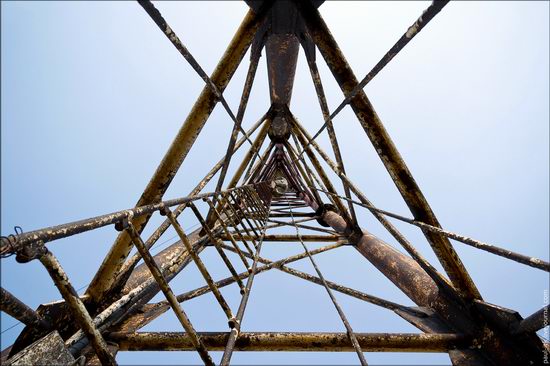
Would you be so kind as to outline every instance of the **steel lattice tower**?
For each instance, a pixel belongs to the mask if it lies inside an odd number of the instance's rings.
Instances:
[[[12,346],[2,352],[2,362],[8,365],[37,364],[115,364],[118,350],[181,350],[197,352],[206,365],[214,364],[209,351],[223,351],[222,364],[229,365],[234,351],[307,351],[356,352],[360,364],[368,364],[364,352],[447,352],[454,365],[542,365],[549,348],[535,333],[547,324],[548,305],[525,319],[512,310],[485,302],[452,245],[450,239],[549,273],[550,263],[444,230],[362,88],[441,11],[448,1],[434,1],[361,82],[356,77],[318,11],[323,1],[246,1],[250,8],[212,75],[208,76],[151,2],[139,0],[140,5],[206,84],[184,123],[134,208],[47,228],[2,237],[1,248],[2,258],[15,255],[18,262],[41,261],[64,299],[32,309],[2,288],[2,310],[27,325]],[[337,333],[271,332],[249,332],[240,329],[256,275],[275,269],[325,288],[347,332]],[[337,114],[349,104],[412,214],[412,219],[376,208],[347,175],[332,121]],[[166,200],[165,193],[218,102],[234,122],[226,153],[186,197]],[[316,262],[315,255],[345,246],[351,245],[418,306],[404,306],[327,280]],[[54,253],[53,241],[111,225],[120,233],[83,296],[78,295]],[[360,333],[353,329],[335,296],[335,291],[389,310],[419,329],[423,333]],[[289,109],[300,46],[305,54],[325,122],[315,135],[306,130]],[[211,292],[228,320],[227,332],[204,332],[195,328],[182,303]],[[265,49],[271,106],[247,132],[241,125],[261,56]],[[398,220],[420,227],[445,272],[443,274],[430,263],[387,218]],[[317,64],[317,53],[321,55],[346,97],[332,113],[329,109]],[[250,48],[250,59],[239,107],[235,114],[222,94]],[[403,254],[360,226],[355,213],[361,208],[370,211],[409,255]],[[206,285],[182,294],[175,294],[169,283],[189,264],[197,267]],[[269,242],[297,242],[304,252],[274,262],[262,256],[262,247]],[[146,325],[169,310],[174,312],[182,328],[182,332],[138,332]],[[216,251],[232,276],[215,281],[200,255],[205,250]],[[170,227],[175,230],[180,240],[153,256],[150,250]],[[228,285],[238,286],[241,296],[238,308],[230,307],[220,289]],[[227,181],[228,168],[234,154],[243,146],[248,148],[234,175]],[[182,228],[180,214],[190,211],[200,228],[188,233]],[[315,276],[286,266],[301,259],[309,260],[315,270]],[[163,215],[163,221],[147,239],[142,234],[152,215]],[[324,130],[328,133],[335,161],[315,141]],[[325,170],[326,165],[340,179],[345,195],[340,195]],[[201,192],[210,181],[216,182],[216,189],[208,194]],[[272,233],[282,227],[292,228],[292,234]],[[311,242],[327,244],[314,250],[307,247]],[[157,303],[150,301],[161,292],[166,299]]]

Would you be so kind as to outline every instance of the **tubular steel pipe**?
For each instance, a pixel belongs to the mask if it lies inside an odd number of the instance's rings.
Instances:
[[[160,290],[159,286],[146,264],[142,264],[132,274],[126,286],[122,291],[124,295],[119,299],[111,304],[94,318],[93,323],[102,331],[106,330],[122,319],[125,314],[131,313],[133,309],[140,308],[154,297]],[[169,247],[154,257],[160,268],[164,277],[169,281],[175,277],[191,260],[189,254],[180,242],[172,245],[173,251]],[[71,349],[71,353],[76,354],[82,350],[87,344],[87,340],[81,331],[77,331],[70,339],[66,341],[66,346]],[[198,235],[198,229],[189,236],[195,251],[201,250],[209,238]]]
[[[323,87],[317,65],[314,59],[310,56],[308,59],[308,63],[312,79],[314,84],[325,123],[326,124],[330,142],[338,165],[341,171],[345,174],[346,172],[341,152],[333,125]],[[352,221],[357,226],[357,219],[353,204],[348,201],[348,205]],[[351,200],[351,195],[349,187],[343,178],[342,180],[345,196]],[[306,56],[310,54],[306,52]]]
[[[345,240],[346,238],[345,236],[329,235],[301,235],[301,239],[305,242],[332,242],[336,241]],[[300,241],[300,236],[294,235],[265,235],[263,241],[266,242],[296,242]],[[245,240],[249,240],[253,237],[244,235],[246,236],[243,236]],[[225,236],[221,236],[220,238],[225,241],[230,239]]]
[[[107,344],[101,334],[95,326],[91,317],[79,296],[70,282],[65,272],[58,261],[52,253],[44,247],[45,251],[39,258],[40,262],[44,265],[55,285],[68,305],[75,320],[81,328],[83,332],[91,343],[98,358],[103,365],[117,365],[115,359],[108,349]]]
[[[0,310],[8,314],[14,318],[28,326],[45,329],[49,329],[50,324],[41,317],[33,310],[8,291],[1,287],[0,288]]]
[[[242,351],[268,351],[273,352],[282,351],[337,352],[350,352],[354,349],[345,333],[294,333],[272,332],[248,332],[240,334],[239,338],[235,343],[235,350]],[[452,349],[468,347],[472,344],[469,338],[461,334],[429,334],[397,333],[393,334],[383,333],[356,333],[357,339],[362,349],[371,352],[447,352]],[[188,335],[184,333],[166,332],[158,332],[122,333],[116,332],[109,334],[109,340],[118,343],[121,351],[185,351],[193,349]],[[215,351],[222,351],[230,335],[226,332],[201,332],[200,335],[209,349]]]
[[[479,322],[483,318],[481,314],[472,314],[470,309],[450,292],[432,279],[417,262],[392,247],[364,229],[362,235],[350,235],[349,240],[359,252],[413,301],[420,306],[428,307],[437,313],[445,322],[457,331],[476,336],[480,345],[479,350],[494,363],[500,365],[510,365],[523,364],[527,360],[531,361],[537,356],[538,346],[536,342],[515,340],[495,329],[486,320]],[[323,221],[340,233],[349,232],[348,224],[342,217],[335,212],[328,210],[322,216]]]
[[[205,85],[200,95],[162,160],[137,203],[138,207],[160,201],[191,148],[214,108],[217,103],[218,99],[213,91],[209,86]],[[266,14],[256,14],[251,10],[249,10],[210,78],[221,94],[228,84],[249,47],[263,19]],[[116,276],[129,253],[131,248],[131,241],[127,233],[121,233],[116,240],[88,288],[87,292],[93,299],[98,300],[102,293],[109,289],[115,280]],[[136,220],[137,229],[140,233],[148,220],[149,216],[145,216]]]
[[[437,0],[432,2],[432,3],[412,25],[408,29],[383,57],[353,90],[347,95],[330,116],[330,120],[333,120],[340,111],[349,103],[351,99],[371,81],[410,41],[416,35],[433,19],[450,0]],[[314,141],[324,129],[328,127],[328,119],[313,137]]]
[[[549,318],[550,320],[550,305],[548,304],[542,308],[528,317],[522,320],[515,331],[516,334],[523,333],[531,332],[535,332],[541,329],[550,325]]]
[[[350,104],[358,119],[395,184],[416,220],[426,223],[433,226],[440,227],[439,223],[431,208],[389,135],[364,92],[360,90],[354,98],[350,100]],[[358,84],[357,79],[319,12],[308,2],[299,2],[297,5],[312,37],[339,85],[345,95],[349,95]],[[455,287],[460,290],[462,295],[470,299],[481,299],[480,293],[448,239],[441,235],[425,231],[423,231],[443,267],[448,274]]]
[[[241,126],[241,121],[236,118],[229,106],[222,93],[212,81],[196,60],[167,23],[162,15],[150,0],[138,0],[138,2],[167,37],[174,46],[206,84],[212,91],[232,120],[236,129],[241,131],[250,144],[252,143]]]

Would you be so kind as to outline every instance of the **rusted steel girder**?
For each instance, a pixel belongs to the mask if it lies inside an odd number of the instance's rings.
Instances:
[[[191,148],[215,106],[218,100],[212,88],[206,85],[192,109],[137,203],[136,207],[160,201]],[[265,14],[256,15],[253,10],[249,10],[213,73],[210,79],[222,94],[250,45],[262,21]],[[119,235],[99,269],[86,292],[93,299],[98,301],[102,294],[111,287],[132,246],[128,234],[124,232]],[[142,231],[150,216],[146,216],[134,222],[138,231]]]
[[[395,184],[416,220],[421,221],[433,226],[440,227],[439,222],[392,140],[370,102],[365,93],[361,90],[350,100],[350,104],[358,119]],[[358,81],[326,24],[317,9],[305,0],[297,3],[310,35],[320,51],[345,96],[350,94],[358,84]],[[481,295],[455,251],[447,238],[435,233],[423,231],[442,265],[448,274],[453,284],[460,290],[462,295],[468,298],[481,299]]]
[[[97,356],[103,365],[117,365],[114,357],[110,352],[102,335],[94,324],[90,315],[76,291],[69,281],[68,277],[58,261],[52,253],[47,248],[43,247],[37,250],[41,252],[38,258],[47,270],[55,285],[68,305],[73,316],[78,325],[91,343]]]
[[[345,236],[327,235],[301,235],[301,239],[305,242],[330,242],[342,240],[347,238]],[[265,235],[263,241],[266,242],[298,242],[300,239],[300,237],[293,235]],[[220,239],[225,241],[229,241],[231,239],[225,235],[221,235]],[[255,239],[257,237],[246,236],[248,235],[243,235],[244,239],[247,240]]]
[[[0,310],[8,314],[28,326],[46,329],[50,328],[50,324],[46,321],[33,310],[8,291],[0,287]]]
[[[246,332],[241,334],[235,344],[235,350],[242,351],[293,351],[326,352],[349,352],[354,350],[346,333],[295,333],[273,332]],[[466,347],[472,344],[469,338],[461,334],[429,334],[397,333],[393,334],[381,333],[356,333],[357,339],[362,349],[371,352],[447,352],[452,349]],[[193,349],[188,335],[184,333],[166,332],[157,332],[127,333],[118,332],[110,333],[108,339],[119,344],[121,351],[184,351]],[[199,333],[207,348],[213,351],[223,350],[230,334],[226,332],[204,332]]]
[[[522,333],[535,332],[545,327],[549,326],[550,322],[549,320],[550,312],[550,305],[548,304],[542,308],[528,317],[522,320],[514,332],[517,333]]]

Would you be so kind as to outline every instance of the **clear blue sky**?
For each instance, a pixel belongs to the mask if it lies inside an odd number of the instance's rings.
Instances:
[[[136,2],[10,2],[1,2],[1,89],[1,233],[6,236],[16,224],[27,231],[130,207],[135,203],[204,85]],[[364,89],[445,228],[531,256],[549,260],[549,2],[452,2]],[[362,78],[421,13],[430,2],[326,2],[320,9],[357,76]],[[344,329],[323,288],[275,271],[257,277],[242,329],[249,331],[340,331]],[[248,8],[243,2],[163,2],[156,5],[205,70],[210,74]],[[548,284],[548,274],[456,243],[455,247],[486,301],[514,309],[526,316],[542,307]],[[378,207],[410,216],[407,209],[349,107],[334,120],[349,175]],[[184,196],[224,153],[232,124],[223,110],[217,107],[165,197]],[[317,257],[326,278],[409,306],[411,302],[350,247]],[[116,235],[112,227],[50,244],[77,289],[89,282]],[[2,286],[34,307],[61,297],[39,263],[19,264],[12,258],[2,261]],[[417,332],[415,328],[388,311],[337,294],[356,332]],[[304,57],[300,54],[291,110],[312,132],[322,124],[321,115]],[[245,364],[273,363],[357,363],[355,353],[236,353],[233,362]],[[198,330],[226,330],[224,316],[209,295],[183,304]],[[244,122],[248,127],[267,110],[269,103],[265,62],[263,57]],[[198,363],[195,353],[122,353],[117,357],[120,363]],[[450,363],[446,354],[365,354],[371,364]],[[319,66],[331,109],[341,102],[342,94],[319,56]],[[427,243],[417,229],[396,224],[437,268],[441,268]],[[173,283],[177,292],[203,285],[194,268],[187,268]],[[236,110],[246,70],[243,64],[225,93],[230,104]],[[272,244],[263,250],[267,258],[278,258],[301,251],[299,245]],[[397,246],[367,212],[360,211],[360,225]],[[169,312],[143,330],[181,330]],[[208,249],[203,256],[216,278],[226,277],[217,259]],[[22,327],[18,326],[1,334],[2,349],[11,344]],[[240,296],[234,288],[223,290],[235,309]],[[2,313],[2,332],[17,321]],[[309,262],[291,266],[312,273]],[[327,136],[320,137],[321,144],[330,151]]]

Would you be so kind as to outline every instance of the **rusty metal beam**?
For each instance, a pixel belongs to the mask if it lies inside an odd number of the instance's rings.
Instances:
[[[79,296],[70,282],[68,277],[55,256],[46,248],[42,247],[39,251],[41,252],[38,258],[47,270],[55,285],[68,305],[71,312],[75,320],[91,343],[96,354],[103,365],[117,365],[114,357],[110,352],[102,335],[94,324],[91,317]]]
[[[242,351],[272,351],[347,352],[354,351],[346,333],[296,333],[274,332],[242,332],[235,344],[235,350]],[[374,352],[447,352],[452,349],[471,346],[471,339],[461,334],[429,334],[397,333],[393,334],[383,333],[356,333],[358,342],[365,351]],[[109,334],[109,340],[118,343],[121,351],[186,351],[193,349],[188,335],[184,333],[166,332],[158,332],[126,333],[118,332]],[[201,332],[200,335],[209,349],[213,351],[223,350],[230,334],[226,332]]]
[[[517,334],[522,333],[535,332],[541,329],[550,325],[550,304],[548,304],[542,308],[528,317],[522,320],[519,324],[517,328],[514,332]]]
[[[191,148],[218,101],[216,96],[210,87],[206,85],[172,143],[137,203],[136,207],[160,201]],[[250,45],[263,18],[263,14],[256,15],[253,11],[249,10],[213,73],[211,79],[219,91],[223,92],[237,68]],[[97,301],[102,294],[111,287],[132,246],[128,234],[124,232],[120,234],[107,255],[90,285],[86,293]],[[138,232],[142,231],[150,216],[146,216],[135,221]]]
[[[36,327],[46,329],[50,328],[50,324],[46,321],[33,310],[8,291],[1,287],[0,288],[0,310],[8,314],[14,318],[28,326]]]
[[[343,240],[347,238],[343,236],[329,235],[301,235],[302,240],[306,242],[331,242]],[[266,242],[298,242],[300,239],[300,237],[296,235],[285,235],[281,234],[277,235],[273,234],[274,235],[265,235],[263,241]],[[231,239],[223,234],[220,239],[225,241],[229,241]],[[244,235],[244,239],[247,240],[255,239],[256,237]]]
[[[228,145],[222,168],[216,187],[215,191],[219,192],[222,188],[234,151],[234,146],[238,136],[239,129],[240,129],[252,87],[261,54],[261,49],[256,52],[251,54],[251,58],[243,90],[239,107],[237,114],[236,121],[233,128]],[[210,210],[207,216],[206,222],[210,224],[211,220],[212,210]],[[254,156],[258,156],[256,151]]]
[[[350,104],[358,119],[395,184],[416,220],[438,227],[439,223],[430,206],[381,121],[364,92],[361,90],[350,100]],[[310,34],[345,96],[349,95],[358,84],[358,81],[326,24],[317,9],[308,2],[297,3]],[[423,231],[442,265],[448,274],[453,284],[460,290],[462,295],[471,299],[481,299],[481,296],[470,276],[447,238],[438,234]]]
[[[309,148],[306,148],[305,151],[307,156],[311,162],[316,172],[320,178],[327,190],[332,193],[336,193],[336,191],[317,158]],[[346,208],[340,199],[336,197],[333,201],[336,205],[339,211],[347,222],[352,222],[349,214]],[[294,117],[293,121],[294,125],[294,134],[297,138],[302,147],[305,148],[307,142],[304,136],[298,131],[298,127],[299,122]]]

